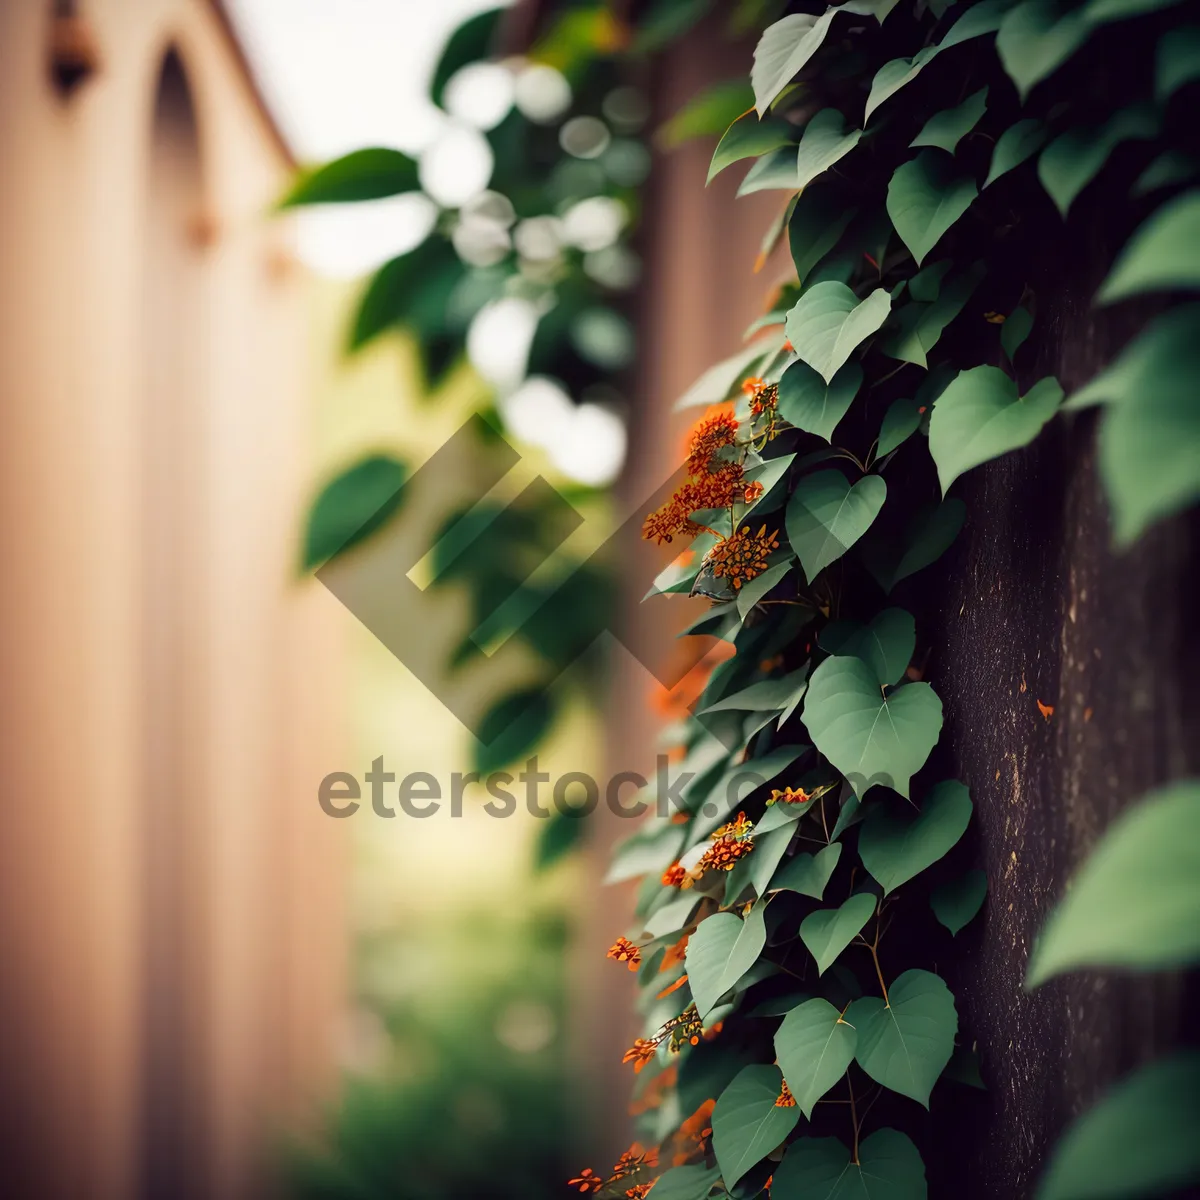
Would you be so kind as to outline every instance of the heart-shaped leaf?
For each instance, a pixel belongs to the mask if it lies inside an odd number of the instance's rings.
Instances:
[[[885,696],[871,667],[859,658],[833,656],[821,663],[811,675],[802,718],[816,747],[845,777],[860,798],[875,784],[891,787],[907,798],[911,776],[923,766],[937,740],[942,724],[942,703],[927,683],[908,683]]]
[[[819,645],[830,654],[859,657],[871,667],[880,686],[893,685],[902,678],[915,650],[915,621],[911,614],[900,608],[889,608],[881,612],[867,625],[851,621],[832,622],[824,628],[819,636]]]
[[[939,505],[933,505],[919,511],[908,525],[903,539],[884,539],[873,536],[863,541],[860,552],[864,563],[886,593],[891,591],[896,583],[936,561],[954,541],[964,522],[966,513],[965,505],[957,499],[946,499]]]
[[[1023,99],[1035,84],[1048,76],[1069,59],[1090,35],[1093,26],[1084,12],[1086,5],[1064,14],[1057,0],[1025,0],[1006,14],[1001,22],[996,41],[996,49],[1006,72],[1013,81]]]
[[[1104,304],[1150,291],[1200,288],[1200,191],[1192,190],[1165,204],[1142,224],[1121,252],[1098,294],[1097,300]]]
[[[775,1102],[781,1094],[783,1078],[777,1066],[750,1065],[743,1068],[721,1093],[712,1114],[713,1148],[726,1188],[732,1188],[743,1175],[780,1145],[799,1121],[799,1112],[796,1106],[777,1106]]]
[[[945,328],[959,313],[986,273],[983,262],[977,262],[972,268],[957,277],[933,302],[909,304],[895,313],[893,318],[896,329],[880,341],[880,348],[885,354],[922,367],[927,367],[927,354],[936,344]]]
[[[974,128],[986,110],[988,88],[984,87],[970,95],[958,106],[938,113],[931,117],[910,144],[911,147],[930,146],[940,148],[953,154],[959,141]]]
[[[831,443],[835,428],[848,410],[858,392],[863,379],[863,369],[856,363],[846,363],[829,383],[803,361],[795,361],[786,369],[778,384],[778,412],[786,421]]]
[[[908,1136],[890,1128],[883,1128],[865,1138],[859,1146],[857,1162],[838,1138],[799,1138],[791,1144],[774,1176],[772,1193],[776,1200],[926,1200],[927,1190],[923,1160]]]
[[[1034,988],[1057,974],[1083,967],[1121,967],[1142,970],[1162,970],[1200,962],[1200,893],[1195,884],[1200,875],[1200,781],[1192,780],[1158,789],[1113,824],[1077,874],[1065,896],[1047,922],[1034,949],[1025,983]]]
[[[1109,1091],[1096,1105],[1076,1120],[1053,1149],[1051,1161],[1036,1191],[1036,1200],[1093,1200],[1104,1197],[1145,1197],[1181,1194],[1180,1190],[1200,1181],[1200,1140],[1195,1135],[1200,1119],[1200,1053],[1192,1050],[1142,1068]]]
[[[814,179],[835,164],[855,147],[862,136],[862,130],[854,129],[847,131],[845,119],[837,109],[827,108],[815,114],[806,125],[799,146],[797,157],[798,187],[804,189]]]
[[[686,962],[690,985],[700,1018],[704,1020],[721,999],[756,962],[765,945],[766,934],[762,908],[756,905],[744,920],[731,913],[717,913],[702,921],[689,940],[686,952]]]
[[[1047,377],[1035,384],[1025,396],[1019,396],[1016,382],[995,366],[979,366],[959,373],[936,401],[930,421],[930,451],[936,463],[943,495],[959,475],[976,466],[1029,443],[1058,409],[1064,394],[1055,378]]]
[[[854,1058],[857,1041],[856,1031],[843,1020],[838,1009],[824,999],[816,998],[799,1005],[786,1015],[775,1035],[776,1058],[791,1092],[806,1118],[810,1119],[816,1102],[841,1078]]]
[[[859,834],[859,853],[865,867],[881,885],[886,896],[941,858],[958,842],[970,821],[972,806],[968,789],[959,781],[949,780],[937,785],[926,798],[916,819],[911,821],[898,818],[887,807],[881,806],[867,817]]]
[[[841,842],[834,842],[815,854],[799,853],[787,861],[776,872],[770,883],[770,890],[788,890],[820,900],[840,858],[842,847]]]
[[[973,869],[961,877],[935,888],[931,894],[931,906],[937,918],[954,936],[974,918],[981,908],[987,893],[987,877],[985,871]]]
[[[856,1060],[871,1078],[889,1089],[918,1101],[927,1108],[931,1090],[951,1057],[958,1025],[954,998],[940,976],[921,970],[906,970],[888,989],[888,1003],[877,997],[865,997],[851,1003],[845,1017],[857,1030]]]
[[[902,398],[893,402],[885,414],[881,425],[877,449],[878,458],[883,458],[901,445],[920,427],[924,406],[915,398]]]
[[[740,160],[751,157],[758,158],[789,144],[793,137],[793,128],[788,122],[775,118],[760,120],[758,114],[752,110],[741,115],[726,129],[717,146],[710,164],[706,184],[711,182],[725,168]]]
[[[837,909],[819,910],[810,914],[800,925],[800,936],[816,960],[819,975],[825,972],[863,928],[875,911],[877,900],[871,893],[860,893],[853,896]]]
[[[1100,171],[1117,145],[1126,140],[1151,138],[1156,134],[1158,126],[1156,115],[1149,105],[1123,109],[1103,125],[1094,129],[1074,128],[1060,135],[1043,150],[1038,161],[1038,175],[1044,187],[1064,217],[1078,194]]]
[[[821,46],[836,11],[832,6],[823,15],[795,14],[786,16],[765,29],[755,48],[751,73],[751,81],[758,113],[763,115],[783,89]]]
[[[807,579],[810,583],[822,569],[838,559],[865,533],[877,516],[886,498],[886,485],[880,476],[869,474],[852,487],[839,470],[825,470],[803,477],[788,502],[785,521],[789,542],[800,560]]]
[[[886,289],[878,288],[860,302],[850,288],[843,283],[831,280],[813,285],[806,290],[788,314],[785,323],[786,336],[801,359],[818,372],[829,383],[857,346],[882,326],[890,311],[891,299]]]
[[[993,151],[990,168],[984,184],[985,189],[998,178],[1034,155],[1045,143],[1049,136],[1049,132],[1040,120],[1028,118],[1017,122],[1006,130],[997,140]]]
[[[790,250],[800,283],[807,283],[809,274],[817,263],[832,250],[857,212],[833,188],[823,187],[803,192],[797,202],[788,225]]]
[[[757,160],[752,166],[737,189],[736,196],[740,197],[766,190],[796,191],[796,179],[795,150],[789,146],[772,152]]]
[[[952,157],[934,150],[925,150],[914,159],[898,168],[889,183],[887,197],[887,211],[897,232],[919,265],[943,235],[965,212],[977,195],[976,183],[968,176],[958,174]]]

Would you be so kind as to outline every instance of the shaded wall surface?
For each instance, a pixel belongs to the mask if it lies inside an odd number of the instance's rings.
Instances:
[[[296,544],[308,474],[308,401],[304,384],[305,282],[269,209],[291,173],[215,5],[204,0],[93,0],[73,6],[86,21],[95,70],[65,96],[49,72],[53,2],[0,0],[0,531],[0,765],[0,1169],[5,1195],[46,1199],[262,1195],[280,1127],[311,1107],[331,1077],[342,972],[338,851],[311,789],[339,753],[327,713],[336,699],[329,606],[295,584]]]
[[[913,794],[940,778],[957,777],[969,784],[977,813],[962,856],[986,867],[991,890],[983,914],[967,931],[932,948],[957,998],[964,1041],[977,1042],[987,1093],[944,1082],[934,1094],[931,1123],[916,1113],[911,1131],[925,1141],[932,1194],[1013,1200],[1030,1195],[1042,1164],[1064,1124],[1134,1066],[1195,1035],[1196,987],[1176,975],[1136,978],[1079,972],[1027,995],[1021,986],[1034,937],[1075,869],[1117,814],[1158,783],[1200,773],[1199,641],[1196,634],[1200,533],[1195,515],[1159,525],[1128,553],[1114,554],[1095,463],[1095,413],[1055,419],[1033,446],[971,472],[953,486],[970,514],[956,544],[940,563],[896,588],[892,600],[917,615],[918,661],[945,705],[942,739]],[[648,200],[645,306],[641,328],[649,406],[635,451],[634,478],[648,483],[678,451],[682,431],[668,406],[703,366],[731,353],[771,278],[751,274],[759,240],[774,209],[759,196],[734,201],[735,177],[702,191],[710,144],[660,162]],[[1066,245],[1054,211],[1034,211],[1029,245],[998,250],[1003,275],[1012,263],[1036,263],[1032,278],[1000,278],[994,307],[1012,308],[1026,282],[1037,296],[1036,332],[1019,360],[1023,389],[1046,374],[1056,374],[1068,394],[1105,366],[1148,315],[1135,307],[1099,314],[1089,306],[1107,260],[1126,235],[1096,196],[1079,201],[1080,238]],[[673,53],[655,85],[660,112],[678,106],[682,78],[692,90],[748,70],[750,60],[710,28]],[[655,722],[629,690],[621,726],[632,745],[642,745]],[[936,478],[900,458],[888,474],[937,496]],[[980,329],[959,323],[949,334],[977,343]],[[989,339],[988,361],[998,361],[995,332],[976,317]],[[883,410],[866,414],[875,431]]]

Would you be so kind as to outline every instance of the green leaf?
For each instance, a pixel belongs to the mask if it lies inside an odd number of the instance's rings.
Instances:
[[[859,658],[832,656],[819,665],[812,674],[804,704],[803,721],[816,747],[845,777],[860,798],[874,785],[889,786],[907,798],[911,776],[923,765],[936,742],[942,723],[942,703],[926,682],[909,683],[884,696],[872,669]]]
[[[754,848],[751,854],[739,861],[729,873],[724,902],[726,906],[733,904],[748,884],[752,888],[756,898],[762,898],[768,890],[771,880],[793,837],[794,829],[791,823],[773,828],[764,828],[765,817],[754,828]],[[768,818],[777,806],[772,806],[767,813]]]
[[[731,913],[717,913],[703,920],[689,940],[686,952],[686,962],[690,985],[700,1018],[705,1019],[721,999],[756,962],[765,945],[766,933],[762,906],[755,906],[744,920]]]
[[[996,48],[1005,70],[1016,86],[1022,101],[1037,83],[1051,74],[1074,54],[1091,34],[1093,27],[1082,8],[1064,14],[1058,0],[1026,0],[1007,13],[1001,22],[996,41]]]
[[[740,617],[745,618],[753,607],[769,593],[793,569],[794,561],[789,559],[772,565],[769,569],[742,586],[737,594],[736,609]]]
[[[986,273],[986,268],[982,262],[977,262],[945,288],[934,302],[909,304],[895,314],[896,329],[881,341],[880,350],[887,355],[927,368],[927,354],[937,343],[946,327],[960,312]]]
[[[500,21],[506,11],[504,7],[497,7],[474,15],[456,27],[444,46],[430,81],[430,98],[439,108],[443,106],[445,89],[451,78],[464,66],[486,59],[490,56]]]
[[[882,458],[896,449],[919,428],[923,414],[923,406],[914,398],[901,398],[891,404],[881,423],[877,449],[877,457]]]
[[[826,626],[819,636],[819,645],[831,654],[860,658],[871,667],[881,687],[895,685],[903,676],[915,650],[915,623],[911,614],[900,608],[890,608],[880,612],[867,626],[853,621],[835,621]]]
[[[1049,136],[1049,132],[1040,120],[1027,118],[1014,123],[998,138],[993,151],[990,168],[984,184],[985,189],[997,179],[1034,155],[1045,143]]]
[[[834,189],[827,187],[806,190],[800,195],[788,225],[790,249],[798,277],[802,283],[806,281],[813,268],[832,250],[858,210],[847,205]]]
[[[796,187],[795,149],[789,145],[760,158],[753,164],[736,191],[738,198],[766,190],[780,190],[794,192]]]
[[[1200,77],[1200,26],[1186,26],[1167,31],[1159,41],[1156,54],[1155,79],[1155,97],[1160,105],[1165,104],[1178,89]]]
[[[783,711],[806,689],[807,668],[803,667],[778,678],[759,681],[736,693],[698,711],[694,714],[698,717],[711,713],[730,710],[739,711]]]
[[[864,539],[861,549],[862,560],[885,592],[889,593],[899,581],[935,562],[953,542],[964,523],[966,512],[965,505],[957,499],[946,499],[939,505],[928,506],[917,513],[908,526],[903,540],[880,538]]]
[[[669,1168],[655,1181],[653,1190],[658,1193],[658,1200],[706,1200],[714,1186],[720,1181],[720,1167],[706,1167],[704,1162]]]
[[[527,757],[546,735],[555,718],[555,706],[545,688],[532,688],[511,693],[495,703],[482,719],[476,734],[477,739],[474,768],[481,775],[487,775]]]
[[[1056,379],[1048,376],[1035,384],[1025,396],[1019,396],[1015,381],[997,367],[979,366],[959,373],[934,404],[929,431],[930,451],[936,463],[943,494],[962,473],[1003,454],[1028,445],[1057,410],[1064,394]]]
[[[742,380],[776,353],[784,340],[782,335],[767,334],[727,358],[707,369],[673,406],[675,411],[694,407],[709,406],[722,403],[738,391]]]
[[[943,857],[960,839],[970,821],[972,806],[968,789],[959,781],[949,780],[937,785],[929,794],[915,820],[899,820],[887,806],[880,806],[865,819],[859,837],[859,853],[864,866],[883,888],[886,896]]]
[[[856,363],[846,363],[828,383],[804,361],[795,361],[786,369],[778,384],[778,412],[786,421],[831,443],[835,427],[845,415],[858,392],[863,380],[863,369]]]
[[[827,108],[815,114],[807,124],[800,142],[797,156],[798,188],[805,188],[818,176],[839,161],[856,146],[862,135],[861,129],[853,129],[847,132],[845,119],[837,109]]]
[[[465,268],[451,245],[439,238],[430,238],[411,251],[388,261],[375,274],[367,285],[354,316],[348,344],[350,352],[360,349],[386,330],[399,325],[410,325],[417,334],[427,338],[443,332],[445,305],[464,273]]]
[[[696,138],[710,136],[723,137],[731,124],[753,107],[754,97],[748,82],[742,77],[715,84],[695,96],[659,128],[656,138],[665,149],[674,149]]]
[[[971,95],[956,107],[938,113],[930,118],[910,144],[911,147],[926,146],[938,147],[953,154],[959,141],[974,128],[986,110],[988,88],[984,87]]]
[[[1141,225],[1123,249],[1097,295],[1098,302],[1104,304],[1151,291],[1200,288],[1200,192],[1195,190],[1177,197],[1163,205]]]
[[[908,294],[913,300],[929,304],[937,300],[940,293],[942,279],[953,265],[952,260],[947,259],[923,268],[908,280]]]
[[[419,186],[417,164],[413,159],[397,150],[385,148],[368,148],[353,152],[313,170],[303,173],[280,203],[282,209],[318,204],[374,200],[416,190]]]
[[[1071,399],[1075,400],[1103,394],[1113,401],[1101,425],[1099,435],[1099,469],[1113,513],[1115,542],[1122,548],[1131,544],[1150,524],[1178,512],[1200,498],[1200,461],[1195,449],[1200,442],[1200,408],[1195,401],[1195,381],[1200,375],[1200,306],[1192,305],[1169,311],[1154,320],[1110,368]]]
[[[789,312],[785,322],[786,335],[800,358],[830,382],[858,345],[882,326],[890,310],[891,300],[887,290],[878,288],[860,302],[851,289],[841,282],[827,281],[809,287]]]
[[[793,1096],[806,1118],[811,1119],[814,1106],[844,1074],[854,1058],[857,1040],[856,1030],[842,1020],[840,1011],[824,999],[816,998],[803,1003],[789,1012],[776,1032],[774,1041],[777,1061]]]
[[[878,1083],[927,1107],[931,1090],[953,1053],[958,1020],[953,996],[940,976],[921,970],[907,970],[889,986],[887,1003],[877,997],[865,997],[851,1003],[845,1017],[857,1028],[858,1038],[856,1057],[865,1072]]]
[[[1034,948],[1026,980],[1027,987],[1035,988],[1058,974],[1084,967],[1160,970],[1192,964],[1200,960],[1200,828],[1200,780],[1188,780],[1157,789],[1112,825],[1074,878],[1066,895],[1049,918]]]
[[[756,112],[750,110],[736,119],[724,133],[714,152],[707,175],[706,185],[727,167],[740,160],[752,157],[757,158],[770,153],[792,142],[793,128],[788,122],[775,118],[760,120]]]
[[[865,533],[877,516],[886,498],[886,484],[880,476],[868,475],[852,486],[839,470],[823,470],[802,478],[789,499],[785,520],[788,540],[800,560],[807,580],[811,583],[820,571],[843,555]]]
[[[537,871],[545,870],[573,851],[581,844],[586,825],[580,815],[557,812],[544,823],[537,837],[534,853],[534,866]]]
[[[791,14],[767,27],[761,36],[754,51],[751,81],[759,114],[765,113],[772,102],[821,46],[836,11],[832,6],[821,15]]]
[[[1162,188],[1188,181],[1195,177],[1200,168],[1195,160],[1182,152],[1171,150],[1160,155],[1139,175],[1131,191],[1131,195],[1140,198]]]
[[[1200,1053],[1190,1050],[1143,1068],[1111,1089],[1094,1107],[1075,1120],[1053,1150],[1051,1160],[1036,1192],[1036,1200],[1116,1200],[1172,1194],[1200,1181],[1200,1141],[1195,1134],[1200,1122]]]
[[[399,508],[403,499],[403,488],[409,470],[400,460],[381,454],[371,456],[355,464],[325,486],[316,499],[309,514],[304,543],[302,569],[307,572],[313,570],[329,559],[359,543],[384,524]]]
[[[966,11],[951,27],[940,43],[924,48],[912,57],[893,60],[881,67],[873,79],[864,114],[864,126],[879,105],[917,76],[924,67],[940,52],[961,43],[997,30],[1007,0],[984,0]]]
[[[776,1200],[927,1200],[927,1191],[923,1162],[916,1148],[907,1136],[893,1129],[884,1128],[861,1141],[857,1162],[852,1161],[850,1152],[839,1139],[803,1137],[791,1143],[774,1177],[771,1193]]]
[[[1002,348],[1009,361],[1013,361],[1016,352],[1029,336],[1033,325],[1033,318],[1028,309],[1019,305],[1006,319],[1001,329],[1000,339]]]
[[[820,900],[840,858],[842,847],[841,842],[834,842],[813,855],[805,852],[798,853],[779,868],[770,882],[770,890],[788,890]]]
[[[777,1107],[775,1103],[782,1090],[782,1075],[776,1066],[750,1065],[743,1068],[718,1098],[712,1117],[713,1148],[726,1188],[732,1188],[744,1174],[779,1146],[795,1127],[799,1119],[798,1107]]]
[[[977,195],[975,183],[969,176],[957,174],[951,157],[933,150],[925,150],[914,159],[898,168],[891,178],[887,194],[887,211],[897,232],[919,265],[946,232],[965,212]]]
[[[1121,110],[1103,125],[1096,128],[1072,128],[1053,140],[1042,152],[1038,160],[1039,179],[1064,218],[1077,195],[1100,171],[1117,145],[1126,140],[1151,138],[1157,133],[1158,121],[1149,106],[1141,105]]]
[[[981,908],[987,893],[987,877],[985,871],[974,869],[957,879],[948,882],[934,889],[931,895],[931,906],[938,921],[955,935],[972,920]]]
[[[823,974],[846,948],[875,912],[877,902],[875,896],[869,893],[857,893],[836,909],[824,909],[813,912],[802,921],[799,932],[801,938],[816,960],[819,976]]]

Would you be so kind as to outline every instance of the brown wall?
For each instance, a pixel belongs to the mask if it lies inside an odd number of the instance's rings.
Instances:
[[[46,66],[51,3],[0,0],[0,412],[0,554],[5,565],[0,618],[0,965],[0,1137],[6,1194],[46,1197],[257,1196],[271,1133],[309,1107],[329,1075],[342,978],[338,850],[309,793],[335,752],[327,712],[335,682],[327,606],[292,582],[310,414],[301,376],[305,280],[288,258],[285,230],[265,217],[289,170],[212,7],[197,0],[90,0],[78,6],[94,33],[101,69],[65,99],[52,86]],[[179,65],[160,89],[168,49]]]

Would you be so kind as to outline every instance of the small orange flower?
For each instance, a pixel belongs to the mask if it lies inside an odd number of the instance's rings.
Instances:
[[[657,1040],[637,1038],[632,1047],[627,1050],[623,1056],[622,1063],[633,1063],[635,1073],[639,1073],[647,1063],[654,1057],[658,1044]]]
[[[658,1151],[656,1147],[652,1147],[647,1151],[643,1152],[639,1143],[634,1143],[629,1149],[622,1153],[618,1161],[614,1166],[612,1176],[609,1182],[614,1182],[642,1169],[657,1166],[658,1162]]]
[[[625,1191],[624,1195],[632,1200],[644,1200],[648,1196],[656,1181],[637,1184]]]
[[[778,533],[767,534],[765,523],[756,534],[751,534],[748,525],[720,542],[708,552],[706,559],[712,566],[713,574],[718,577],[728,577],[736,589],[766,570],[768,554],[779,547]]]
[[[698,1044],[704,1028],[693,1003],[679,1016],[667,1022],[661,1034],[670,1034],[670,1049],[675,1052],[679,1051],[686,1042],[694,1046]]]
[[[717,841],[729,836],[744,837],[753,827],[752,823],[746,816],[744,812],[739,811],[734,820],[721,826],[710,835],[710,840]]]
[[[749,377],[742,381],[741,388],[742,392],[748,397],[753,397],[766,386],[765,381],[760,377]]]
[[[679,941],[665,951],[659,970],[661,974],[670,969],[673,965],[684,961],[689,935],[685,934]]]
[[[678,861],[667,868],[663,873],[661,877],[661,882],[664,886],[673,887],[682,887],[687,877],[687,872]]]
[[[674,982],[657,994],[657,999],[662,999],[676,991],[684,984],[688,982],[688,975],[685,973]]]
[[[584,1168],[578,1177],[568,1181],[568,1186],[577,1187],[580,1193],[585,1194],[599,1191],[605,1181],[590,1168]]]
[[[783,1108],[796,1106],[796,1102],[790,1090],[786,1081],[783,1081],[781,1093],[775,1102],[775,1107],[779,1107]]]
[[[768,805],[776,803],[797,804],[807,803],[813,798],[811,794],[800,788],[786,787],[782,789],[773,789],[767,801]]]
[[[616,942],[608,949],[606,957],[619,962],[626,962],[631,971],[636,970],[641,961],[641,955],[640,948],[623,936],[617,938]]]
[[[761,386],[751,397],[750,409],[752,416],[756,419],[775,411],[778,399],[778,388],[775,384]]]

